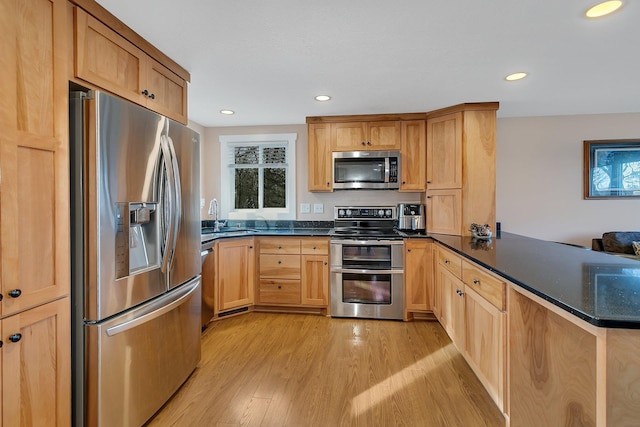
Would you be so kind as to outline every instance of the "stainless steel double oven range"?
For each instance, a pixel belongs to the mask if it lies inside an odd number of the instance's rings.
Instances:
[[[401,236],[397,234],[394,228],[397,222],[397,211],[395,206],[363,206],[359,207],[335,207],[334,215],[335,225],[331,237],[331,315],[338,317],[349,317],[402,320],[404,311],[404,296],[403,241]]]

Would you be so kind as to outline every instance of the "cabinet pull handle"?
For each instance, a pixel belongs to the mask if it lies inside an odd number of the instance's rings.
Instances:
[[[474,279],[473,282],[474,284],[479,285],[480,283],[481,282],[477,279]]]
[[[149,93],[147,89],[144,89],[141,93],[146,96],[148,96]]]
[[[8,292],[8,295],[13,298],[18,298],[21,294],[21,290],[19,289],[15,289]]]
[[[15,333],[17,334],[14,334],[9,337],[9,341],[13,342],[11,343],[16,343],[20,341],[22,337],[23,336],[19,333]]]

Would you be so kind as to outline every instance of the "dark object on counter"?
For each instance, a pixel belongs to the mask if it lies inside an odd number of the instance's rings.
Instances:
[[[636,242],[640,241],[640,232],[607,232],[602,235],[602,249],[606,252],[624,253],[633,255],[635,254],[633,249],[632,242],[636,241]]]
[[[423,204],[406,204],[402,203],[397,206],[398,212],[398,223],[397,228],[400,230],[416,231],[425,230],[425,225],[426,221],[425,216],[425,209]]]

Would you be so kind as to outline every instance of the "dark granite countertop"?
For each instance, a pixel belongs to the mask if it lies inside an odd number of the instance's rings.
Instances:
[[[330,227],[326,228],[322,227],[297,227],[293,228],[277,227],[261,228],[263,227],[247,228],[243,227],[235,228],[231,227],[229,231],[214,233],[206,233],[207,229],[203,229],[203,232],[201,240],[203,244],[217,239],[256,236],[288,236],[313,237],[320,236],[329,237],[329,232],[333,229]]]
[[[476,240],[471,237],[434,234],[426,234],[447,247],[557,306],[598,327],[623,328],[640,329],[640,261],[589,250],[578,247],[545,241],[509,233],[503,232],[499,237],[494,237],[488,241]]]

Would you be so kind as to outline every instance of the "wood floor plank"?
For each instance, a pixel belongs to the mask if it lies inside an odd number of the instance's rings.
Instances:
[[[201,361],[195,372],[184,385],[147,425],[151,427],[180,426],[260,426],[264,427],[365,426],[504,426],[504,419],[466,363],[437,322],[407,322],[353,319],[335,319],[311,315],[264,313],[251,313],[212,323],[203,335]]]

